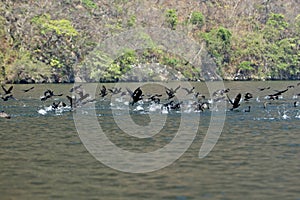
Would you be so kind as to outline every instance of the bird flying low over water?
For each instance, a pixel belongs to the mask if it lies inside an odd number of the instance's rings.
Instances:
[[[171,98],[175,97],[175,93],[171,91],[167,90],[166,89],[166,93],[168,97],[168,100],[173,99]]]
[[[222,96],[230,91],[230,88],[226,88],[228,89],[221,89],[214,92],[213,93],[212,95],[213,97]]]
[[[279,91],[276,92],[276,93],[268,95],[269,99],[272,100],[278,99],[278,96],[286,92],[287,90],[288,92],[288,87],[287,89]]]
[[[155,103],[159,104],[160,102],[160,98],[159,97],[163,96],[160,94],[153,94],[155,95],[151,95],[148,99]]]
[[[4,101],[9,101],[7,100],[11,99],[18,100],[14,98],[12,92],[13,86],[10,86],[7,90],[2,84],[1,86],[4,92],[4,94],[0,94],[0,98]]]
[[[195,111],[202,111],[202,112],[206,110],[207,109],[209,109],[209,103],[208,102],[204,102],[202,103],[197,103],[196,106]]]
[[[169,88],[165,87],[167,96],[168,96],[168,100],[173,99],[171,98],[175,97],[175,94],[177,91],[181,86],[179,85],[177,88],[173,89],[174,88]]]
[[[59,94],[57,95],[53,93],[55,92],[49,89],[44,92],[44,97],[43,95],[40,99],[42,100],[40,101],[46,101],[46,100],[55,96],[61,96],[64,94]]]
[[[63,102],[61,101],[57,103],[53,102],[52,107],[54,109],[56,109],[62,107],[66,107],[66,104]]]
[[[190,88],[192,89],[185,88],[181,88],[187,92],[187,95],[195,93],[194,92],[195,87]]]
[[[66,96],[69,101],[71,109],[72,108],[74,107],[74,99],[71,97],[67,95],[68,96]]]
[[[74,92],[80,88],[81,88],[82,85],[81,84],[76,86],[75,86],[70,89],[69,92]]]
[[[25,93],[30,91],[34,89],[34,86],[27,89],[24,89],[23,92],[25,92]]]
[[[95,101],[97,100],[93,99],[89,98],[91,97],[89,93],[86,93],[84,89],[82,88],[78,88],[74,90],[73,90],[76,94],[77,95],[70,97],[72,96],[66,96],[68,100],[70,103],[70,107],[73,109],[79,106],[86,105],[84,104],[90,103]]]
[[[197,91],[194,95],[195,98],[198,99],[205,99],[205,95],[202,94],[198,92]]]
[[[132,99],[133,100],[131,104],[134,105],[134,103],[139,102],[137,101],[142,100],[142,96],[143,96],[142,91],[139,86],[133,93],[129,88],[126,88],[126,89],[130,95]]]
[[[78,104],[82,102],[84,102],[82,101],[86,99],[90,96],[87,92],[86,94],[81,94],[79,98],[77,99],[76,100],[76,104]]]
[[[265,87],[261,88],[257,88],[261,91],[262,91],[270,89],[270,87]]]
[[[14,86],[10,86],[7,90],[2,84],[1,86],[2,88],[5,93],[5,95],[11,94],[13,87]]]
[[[12,96],[14,95],[11,94],[3,96],[1,94],[1,99],[4,101],[9,101],[7,100],[12,99],[17,100]]]
[[[102,87],[102,89],[100,91],[100,96],[102,97],[106,97],[104,96],[108,95],[108,93],[106,88],[103,84]]]
[[[239,107],[240,106],[241,94],[240,92],[238,95],[237,93],[237,95],[234,100],[233,102],[228,96],[227,94],[227,97],[229,101],[232,105],[232,108],[229,110],[232,110]]]
[[[177,89],[180,89],[181,86],[180,85],[174,89],[172,88],[167,88],[166,86],[166,90],[170,91],[174,93],[175,93],[179,90]]]
[[[122,88],[120,87],[121,88],[116,88],[108,89],[113,95],[116,94],[118,94],[122,92]]]

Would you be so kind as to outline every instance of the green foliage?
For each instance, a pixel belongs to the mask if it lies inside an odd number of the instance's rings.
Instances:
[[[204,25],[205,19],[202,13],[197,11],[196,11],[192,12],[192,13],[190,21],[192,24],[197,25],[198,28],[200,28]]]
[[[231,40],[232,33],[227,29],[223,27],[220,27],[217,31],[217,35],[218,39],[220,39],[224,44],[225,45],[229,45]]]
[[[56,58],[52,58],[50,62],[50,66],[54,68],[62,68],[62,63]]]
[[[244,61],[240,63],[239,68],[241,70],[248,71],[252,71],[255,69],[252,67],[252,63],[249,61]]]
[[[57,35],[75,36],[79,35],[78,34],[77,30],[73,27],[70,21],[65,19],[57,20],[52,20],[50,15],[48,14],[42,14],[44,15],[37,16],[33,18],[32,19],[31,21],[35,24],[36,24],[40,27],[42,35],[43,34],[47,34],[45,33],[55,31]]]
[[[161,55],[159,60],[159,64],[160,63],[167,66],[176,71],[177,71],[181,72],[184,77],[185,80],[199,80],[200,78],[200,69],[198,69],[191,65],[185,60],[179,56],[178,55],[174,55],[166,52],[161,51]]]
[[[51,72],[51,68],[43,63],[35,60],[30,57],[30,52],[28,52],[20,51],[19,53],[18,51],[17,59],[12,63],[8,66],[5,67],[6,78],[8,82],[14,83],[18,83],[21,81],[28,81],[30,80],[35,82],[39,82],[46,81],[39,75],[41,74],[46,77],[50,77]]]
[[[237,68],[249,74],[257,74],[257,77],[279,79],[286,79],[299,76],[300,67],[299,66],[299,52],[298,48],[299,44],[299,37],[297,37],[297,30],[294,25],[292,30],[289,35],[285,33],[289,31],[290,26],[285,20],[283,14],[271,14],[265,26],[253,32],[243,36],[236,36],[234,42],[234,47],[235,51],[231,51],[230,55],[231,59],[231,65],[237,64]],[[253,65],[256,67],[252,69]]]
[[[32,24],[37,28],[36,35],[35,43],[31,44],[32,48],[32,57],[35,58],[44,63],[52,68],[52,76],[55,82],[72,82],[74,79],[73,68],[71,67],[75,64],[77,55],[78,47],[76,48],[74,44],[79,34],[75,28],[72,25],[70,21],[65,19],[57,20],[52,20],[50,14],[45,14],[36,16],[31,19]]]
[[[174,30],[175,30],[178,23],[178,17],[176,13],[176,10],[174,9],[170,9],[166,11],[166,22],[167,22],[169,27]]]
[[[83,64],[80,68],[81,73],[79,74],[85,74],[85,75],[84,79],[88,81],[115,81],[119,80],[121,76],[128,72],[132,67],[135,64],[137,64],[137,56],[135,51],[131,49],[125,49],[122,54],[121,56],[114,60],[104,53],[105,52],[99,51],[94,51],[89,57]]]
[[[232,36],[231,32],[227,29],[223,27],[219,27],[221,28],[213,29],[210,32],[202,34],[201,35],[205,40],[207,42],[208,46],[210,46],[217,50],[220,49],[228,48],[230,44],[231,40],[231,36]],[[218,48],[219,47],[221,48]]]
[[[96,3],[92,0],[81,0],[82,3],[86,8],[91,9],[96,9],[98,7]]]
[[[300,13],[295,19],[293,29],[295,36],[296,36],[300,37]]]
[[[227,29],[223,27],[218,27],[220,28],[213,29],[209,32],[208,33],[200,34],[200,35],[206,42],[209,52],[213,55],[218,66],[221,66],[229,62],[229,56],[231,48],[230,43],[231,45],[231,36],[232,36],[231,32]]]
[[[268,41],[272,43],[277,41],[285,37],[285,33],[284,31],[288,28],[289,24],[286,21],[284,15],[271,13],[268,20],[267,21],[266,26],[263,31],[264,35],[264,38]]]
[[[179,65],[180,64],[180,60],[179,60],[176,58],[171,57],[167,56],[165,56],[164,55],[162,64],[167,65],[173,67],[175,67]]]
[[[278,30],[283,30],[287,28],[289,24],[285,21],[285,18],[283,14],[281,14],[271,13],[268,19],[267,24],[269,26],[274,28]]]
[[[123,74],[129,71],[132,67],[132,65],[137,64],[138,61],[137,56],[135,51],[131,49],[126,49],[121,57],[119,57],[116,61],[119,65],[120,66],[120,70]]]
[[[127,26],[130,27],[132,27],[136,25],[136,17],[137,16],[134,15],[130,16],[130,17],[127,22]]]
[[[276,43],[269,43],[267,47],[268,47],[268,51],[266,53],[268,62],[270,63],[270,68],[272,68],[272,74],[274,77],[278,77],[286,79],[290,76],[292,76],[300,70],[289,70],[293,68],[299,69],[300,62],[297,47],[296,49],[298,39],[293,39],[287,38],[282,40],[281,40]]]

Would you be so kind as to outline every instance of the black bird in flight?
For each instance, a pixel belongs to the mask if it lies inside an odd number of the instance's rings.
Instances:
[[[120,90],[122,90],[121,86],[120,88],[116,88],[108,89],[112,94],[112,95],[121,93],[122,91]]]
[[[16,100],[13,96],[12,94],[10,94],[3,96],[1,95],[2,100],[4,101],[8,101],[10,98]]]
[[[276,93],[268,95],[269,99],[273,100],[278,99],[278,96],[288,91],[288,87],[287,89],[279,91],[276,92]]]
[[[27,89],[24,89],[23,92],[25,92],[25,93],[30,91],[34,89],[34,86]]]
[[[102,87],[102,89],[100,91],[100,96],[102,97],[106,97],[104,96],[108,95],[108,93],[106,88],[103,84]]]
[[[215,97],[222,96],[230,91],[230,88],[226,88],[228,89],[221,89],[217,90],[214,92],[213,92],[212,96]]]
[[[78,104],[83,103],[83,100],[87,99],[90,95],[88,93],[84,94],[83,93],[81,94],[80,92],[80,96],[78,100],[77,98],[75,102],[77,106]]]
[[[205,102],[201,103],[198,103],[196,109],[194,110],[201,111],[202,111],[202,112],[206,110],[207,109],[209,109],[209,103]]]
[[[169,88],[165,87],[166,89],[166,93],[168,96],[168,100],[173,99],[171,98],[175,97],[175,94],[180,87],[180,84],[177,88],[173,89],[174,88]]]
[[[160,98],[159,97],[163,96],[160,94],[155,94],[151,96],[148,98],[148,99],[155,103],[159,104],[160,102]]]
[[[126,88],[128,92],[133,100],[134,101],[130,104],[134,105],[134,103],[139,102],[137,101],[142,100],[142,95],[143,97],[142,90],[140,88],[139,86],[133,93],[129,88]]]
[[[194,91],[195,87],[190,88],[192,89],[185,88],[181,88],[187,92],[187,95],[194,93]]]
[[[70,103],[70,107],[73,108],[74,104],[74,99],[71,97],[67,95],[68,96],[66,96]]]
[[[5,93],[6,94],[4,95],[11,94],[13,87],[14,86],[10,86],[7,90],[2,84],[1,86],[2,88]]]
[[[82,91],[78,93],[79,97],[79,98],[68,96],[68,95],[66,96],[69,102],[70,102],[70,106],[72,109],[77,107],[81,105],[84,105],[88,103],[96,101],[95,99],[89,99],[90,95],[91,94],[86,93],[85,95],[83,89]]]
[[[175,93],[172,92],[168,90],[166,90],[166,94],[168,95],[168,100],[173,99],[171,98],[175,97]]]
[[[57,94],[59,95],[54,94],[54,91],[53,91],[49,89],[44,92],[44,96],[41,97],[41,101],[46,101],[48,99],[53,97],[54,96],[61,96],[64,94]]]
[[[66,107],[66,104],[63,102],[61,101],[57,102],[59,103],[53,102],[52,107],[53,109],[57,109],[62,107]]]
[[[181,103],[183,102],[179,102],[177,103],[172,103],[170,107],[170,109],[175,110],[179,110],[181,107]]]
[[[7,90],[2,84],[1,86],[4,92],[3,96],[1,93],[0,96],[3,101],[8,101],[10,99],[18,100],[14,98],[12,92],[13,86],[10,86]]]
[[[75,86],[71,88],[69,92],[74,92],[80,88],[81,88],[82,85],[81,84],[76,86]]]
[[[261,88],[257,88],[261,91],[270,89],[270,87],[269,87],[265,87]]]
[[[238,95],[237,93],[237,95],[234,100],[233,102],[228,96],[227,94],[227,97],[229,101],[232,105],[232,108],[229,110],[232,110],[239,107],[240,106],[241,94],[240,92]]]
[[[180,85],[174,89],[172,88],[167,88],[166,86],[166,90],[170,91],[174,93],[176,93],[178,89],[180,89],[181,86]]]

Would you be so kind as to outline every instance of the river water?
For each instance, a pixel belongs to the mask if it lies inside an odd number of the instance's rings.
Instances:
[[[107,200],[162,199],[179,200],[202,199],[289,199],[300,200],[300,105],[295,107],[294,102],[300,102],[300,86],[294,81],[272,81],[268,82],[225,82],[225,88],[231,88],[227,95],[233,99],[238,92],[243,95],[249,91],[254,97],[247,102],[243,100],[239,108],[231,111],[228,102],[225,108],[211,105],[211,109],[196,113],[188,104],[182,110],[165,113],[158,106],[150,111],[150,104],[146,103],[127,106],[130,99],[122,99],[119,94],[103,99],[99,95],[102,84],[98,85],[94,103],[89,103],[72,112],[67,109],[60,112],[47,110],[52,103],[60,100],[68,103],[66,96],[73,85],[68,84],[56,85],[51,84],[39,85],[14,85],[13,94],[17,100],[0,101],[0,108],[11,115],[11,119],[0,118],[0,199],[103,199]],[[78,133],[79,126],[74,119],[79,116],[88,118],[90,113],[95,112],[95,116],[107,138],[120,148],[129,152],[146,153],[160,149],[172,142],[181,125],[187,134],[196,131],[191,143],[179,158],[161,168],[143,173],[136,173],[135,165],[142,171],[150,166],[159,166],[164,160],[145,160],[141,163],[130,163],[114,154],[108,147],[99,153],[108,157],[106,162],[123,167],[123,171],[98,160],[89,151],[82,135]],[[212,112],[219,113],[225,112],[224,124],[221,128],[221,134],[212,150],[204,158],[199,158],[199,150],[205,139],[210,123]],[[155,83],[120,83],[119,85],[105,84],[107,88],[118,87],[134,89],[140,85],[146,98],[147,93],[162,93],[161,103],[167,102],[163,85]],[[134,128],[125,131],[124,125],[117,125],[116,120],[125,122],[129,118],[141,129],[137,132],[147,134],[142,139],[129,134]],[[57,94],[62,93],[65,95],[41,101],[40,97],[46,89],[51,89]],[[153,119],[166,120],[153,136],[149,125]],[[284,90],[290,85],[294,85],[277,100],[269,100],[264,98],[269,94]],[[191,83],[197,91],[209,98],[208,90],[205,83]],[[163,84],[173,88],[181,84],[180,92],[184,92],[181,83],[172,82]],[[182,139],[176,145],[181,150],[186,141]],[[26,93],[22,91],[32,86],[36,88]],[[185,97],[193,101],[192,95],[182,95]],[[187,121],[182,122],[183,116],[187,116]],[[271,87],[262,91],[257,88]],[[251,106],[250,112],[243,112]],[[90,124],[90,130],[97,128]],[[170,153],[166,159],[174,155]],[[193,125],[197,122],[197,128]]]

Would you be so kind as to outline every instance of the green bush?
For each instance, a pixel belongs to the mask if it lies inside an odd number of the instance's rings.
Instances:
[[[86,8],[91,9],[96,9],[97,8],[97,4],[93,2],[95,1],[91,0],[81,0],[82,3]]]
[[[136,17],[137,16],[134,15],[130,16],[130,17],[127,22],[127,26],[130,27],[131,27],[135,26],[136,22]]]
[[[252,67],[252,63],[249,61],[244,61],[240,63],[239,68],[240,70],[247,71],[252,71],[255,69]]]
[[[201,28],[204,24],[204,17],[202,13],[197,11],[196,11],[192,12],[192,13],[190,21],[192,24],[197,25],[198,28]]]
[[[57,20],[52,20],[50,15],[48,14],[44,14],[39,16],[34,17],[31,21],[39,26],[42,34],[46,34],[48,32],[55,31],[57,35],[75,36],[79,35],[78,34],[77,30],[73,27],[70,21],[65,19]]]
[[[168,11],[167,9],[166,16],[166,22],[167,22],[169,27],[174,30],[175,30],[178,23],[178,17],[176,13],[176,10],[174,9],[169,9]]]
[[[50,77],[52,71],[50,66],[48,66],[41,62],[32,59],[29,52],[20,51],[16,60],[10,65],[5,67],[7,81],[13,83],[18,83],[21,81],[26,81],[31,80],[38,83],[39,82],[46,81],[40,76],[46,77]]]

